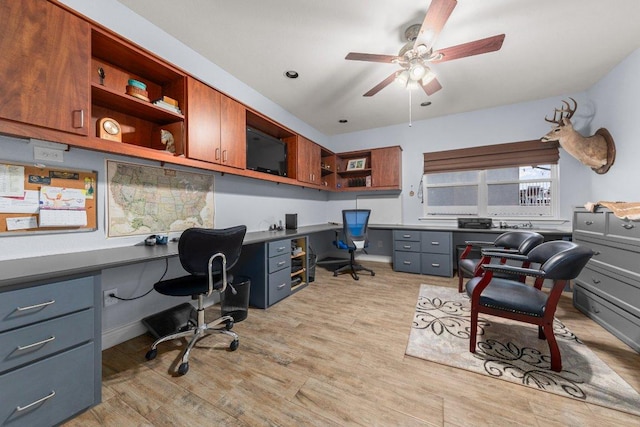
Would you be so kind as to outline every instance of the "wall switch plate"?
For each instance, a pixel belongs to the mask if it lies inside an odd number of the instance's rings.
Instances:
[[[51,148],[40,147],[38,146],[34,146],[34,159],[45,162],[63,162],[63,151]]]

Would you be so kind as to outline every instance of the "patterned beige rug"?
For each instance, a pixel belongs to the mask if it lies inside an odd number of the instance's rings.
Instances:
[[[563,367],[561,373],[550,370],[550,357],[546,341],[538,339],[536,326],[485,315],[479,319],[477,350],[475,354],[469,352],[470,302],[465,293],[458,293],[456,289],[422,284],[406,352],[407,355],[471,371],[545,391],[634,414],[640,416],[640,394],[627,383],[601,360],[557,319],[554,328],[562,357]]]

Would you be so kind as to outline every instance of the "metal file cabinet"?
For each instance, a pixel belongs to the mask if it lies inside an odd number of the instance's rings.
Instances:
[[[452,275],[452,258],[453,254],[451,232],[439,231],[394,230],[393,234],[394,242],[393,265],[394,270],[404,272],[451,277]]]
[[[640,352],[640,337],[637,332],[640,328],[640,257],[640,223],[620,219],[614,216],[612,212],[605,209],[595,212],[589,212],[583,209],[577,209],[574,213],[574,225],[573,239],[576,243],[590,247],[595,254],[575,281],[573,299],[575,307],[591,318],[635,350]]]

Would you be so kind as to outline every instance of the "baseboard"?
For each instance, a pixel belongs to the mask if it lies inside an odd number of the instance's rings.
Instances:
[[[379,255],[359,254],[355,257],[357,261],[369,261],[373,262],[390,263],[392,262],[392,257],[388,256]]]
[[[140,321],[136,321],[105,332],[102,333],[102,350],[105,350],[118,344],[146,333],[147,329]]]

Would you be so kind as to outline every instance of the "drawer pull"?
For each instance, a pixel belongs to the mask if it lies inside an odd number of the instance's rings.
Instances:
[[[432,241],[431,244],[434,245],[440,245],[440,242],[434,241]]]
[[[624,223],[626,224],[622,224],[622,227],[627,230],[633,229],[634,227],[634,225],[632,224],[628,224]]]
[[[431,266],[434,267],[440,267],[440,264],[438,263],[432,263]]]
[[[281,266],[286,264],[286,261],[281,261],[276,264],[279,266]]]
[[[595,256],[600,255],[601,252],[596,250],[596,251],[593,252],[594,257]]]
[[[51,336],[51,337],[28,345],[20,346],[17,347],[17,350],[21,351],[24,350],[34,347],[42,345],[52,341],[55,340],[55,336]]]
[[[594,278],[592,278],[592,282],[595,284],[598,284],[602,282],[598,279]]]
[[[282,247],[278,247],[277,250],[279,252],[281,252],[285,250],[287,248],[284,246],[280,246]]]
[[[403,238],[411,238],[411,234],[405,234],[404,233]]]
[[[281,289],[285,287],[286,285],[286,283],[283,283],[277,287],[277,289]]]
[[[411,262],[409,261],[403,261],[403,264],[406,265],[411,265]]]
[[[55,300],[50,300],[50,301],[25,307],[17,307],[16,310],[19,311],[24,311],[38,309],[42,308],[55,303]]]
[[[593,225],[593,221],[587,220],[586,222],[585,220],[585,225],[589,226],[592,225]]]
[[[55,396],[56,392],[52,390],[49,394],[25,406],[17,406],[16,409],[17,412],[21,412],[41,403]]]
[[[404,245],[403,248],[406,249],[411,249],[411,245]]]

